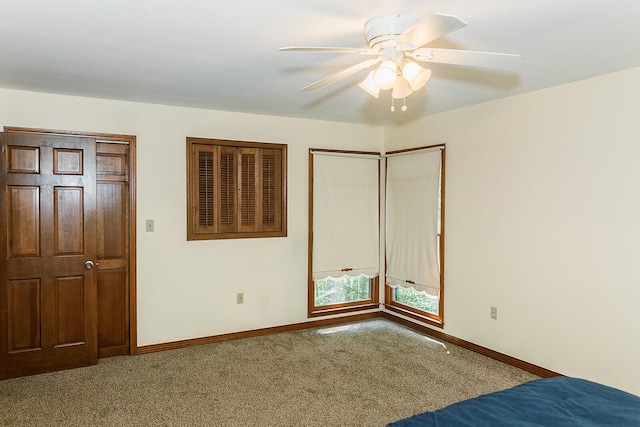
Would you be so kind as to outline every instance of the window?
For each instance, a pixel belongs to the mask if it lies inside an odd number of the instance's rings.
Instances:
[[[439,300],[438,296],[433,296],[425,292],[421,292],[411,288],[398,287],[393,289],[392,294],[393,303],[394,302],[410,307],[419,311],[423,311],[431,314],[438,315],[439,313]]]
[[[338,151],[311,149],[310,154],[309,233],[309,317],[358,310],[378,308],[378,283],[380,251],[379,240],[379,153],[350,153]]]
[[[316,307],[324,306],[328,306],[336,304],[366,301],[371,299],[371,279],[368,275],[362,274],[358,276],[350,276],[346,274],[339,278],[328,277],[315,280],[314,295],[314,303]]]
[[[195,138],[187,137],[188,166],[187,170],[188,194],[187,225],[187,240],[268,237],[281,237],[287,235],[286,196],[286,170],[287,146],[283,144],[274,144]]]
[[[444,174],[445,146],[441,145],[398,152],[387,153],[386,207],[386,257],[387,261],[385,295],[385,305],[387,309],[439,326],[443,326],[443,270],[444,266],[443,251]]]

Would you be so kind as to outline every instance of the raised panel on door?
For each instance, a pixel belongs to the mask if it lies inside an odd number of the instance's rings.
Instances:
[[[128,175],[128,168],[127,164],[128,156],[128,146],[124,144],[120,144],[98,143],[97,149],[98,151],[96,160],[97,164],[96,168],[96,172],[99,181],[110,180],[126,180]]]
[[[38,147],[10,146],[6,147],[7,165],[7,173],[20,173],[35,174],[39,173],[40,151]]]
[[[97,213],[98,233],[97,235],[98,245],[97,251],[99,259],[103,260],[108,259],[121,259],[125,258],[127,249],[126,234],[126,212],[125,208],[127,202],[126,183],[120,182],[98,182],[97,187],[97,203],[98,209]]]
[[[10,258],[25,257],[38,257],[40,254],[40,186],[8,186],[6,190],[7,194],[7,255]]]
[[[53,190],[54,194],[53,203],[53,208],[54,216],[53,220],[54,232],[54,256],[79,255],[84,254],[84,208],[83,204],[84,196],[84,189],[81,187],[64,187],[56,186]]]
[[[41,350],[41,325],[40,321],[41,317],[40,306],[41,293],[40,280],[36,279],[26,279],[8,281],[8,352],[12,353],[37,350]]]
[[[55,295],[56,340],[55,345],[57,347],[77,345],[84,345],[86,341],[85,330],[84,314],[85,285],[84,276],[73,276],[69,277],[58,277],[54,279]]]
[[[98,348],[104,351],[110,350],[118,352],[113,348],[127,346],[127,333],[126,310],[127,292],[126,269],[111,269],[113,270],[99,271],[98,276]]]
[[[0,237],[8,243],[1,245],[0,260],[0,366],[0,379],[93,364],[97,362],[96,288],[96,272],[85,268],[85,261],[96,259],[96,222],[95,139],[63,136],[48,134],[11,132],[2,135],[2,154],[0,176]]]
[[[84,151],[81,149],[63,149],[53,148],[53,173],[56,175],[83,175],[83,157]]]

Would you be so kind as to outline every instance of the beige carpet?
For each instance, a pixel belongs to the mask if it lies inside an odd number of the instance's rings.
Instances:
[[[507,388],[538,377],[528,373],[453,345],[436,341],[391,322],[377,319],[359,323],[233,341],[131,357],[126,356],[100,360],[98,366],[0,381],[0,425],[5,426],[317,426],[382,426],[392,421],[478,395]]]

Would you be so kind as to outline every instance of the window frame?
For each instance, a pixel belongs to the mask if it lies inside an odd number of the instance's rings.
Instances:
[[[317,152],[334,153],[348,155],[379,156],[380,152],[352,151],[311,148],[309,150],[309,171],[308,224],[308,318],[330,315],[339,314],[357,311],[371,310],[380,308],[379,297],[379,284],[380,280],[379,276],[370,279],[370,299],[357,301],[315,306],[315,286],[313,276],[313,208],[314,172],[313,153]],[[380,224],[380,197],[378,194],[378,210],[376,213],[378,217],[378,224]],[[378,189],[380,189],[380,164],[378,164]]]
[[[287,237],[287,144],[186,137],[187,163],[187,240],[205,240],[282,237]],[[200,225],[199,191],[201,183],[200,176],[199,153],[211,152],[211,176],[206,176],[211,182],[210,196],[214,203],[212,224]],[[219,215],[215,214],[221,202],[221,166],[215,163],[221,161],[223,154],[233,161],[233,169],[227,186],[234,189],[234,194],[227,193],[226,206],[226,219],[233,217],[229,225],[223,226]],[[243,161],[248,156],[254,156],[253,174],[243,176]],[[244,206],[250,206],[249,210],[245,210],[245,218],[252,217],[255,221],[255,226],[242,225],[242,214]],[[268,215],[276,224],[263,223],[263,204],[271,206]],[[263,198],[263,189],[266,184],[271,196]],[[263,177],[263,168],[268,164],[272,171]],[[253,192],[250,199],[246,199],[247,189]],[[249,187],[245,185],[248,176],[252,180]],[[244,204],[249,200],[253,204]]]
[[[445,270],[445,222],[446,154],[446,144],[438,144],[436,145],[426,146],[387,152],[385,156],[391,156],[395,154],[409,153],[415,151],[421,151],[433,149],[441,149],[441,166],[440,189],[440,225],[439,242],[440,287],[440,291],[438,303],[438,315],[395,301],[394,298],[394,289],[387,284],[385,279],[385,309],[440,328],[444,327],[444,300],[445,288],[444,284]],[[385,168],[385,201],[386,197],[386,166]],[[386,255],[385,257],[385,273],[386,271]]]

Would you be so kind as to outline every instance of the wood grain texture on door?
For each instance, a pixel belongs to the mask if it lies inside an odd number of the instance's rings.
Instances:
[[[129,349],[129,269],[129,237],[128,233],[129,221],[129,146],[125,144],[97,143],[96,166],[97,180],[97,242],[98,342],[98,357],[107,357],[129,354]]]
[[[85,262],[96,260],[96,218],[95,139],[31,133],[4,133],[1,138],[2,156],[0,174],[0,259],[0,379],[94,364],[97,362],[96,295],[96,269],[85,269]]]

